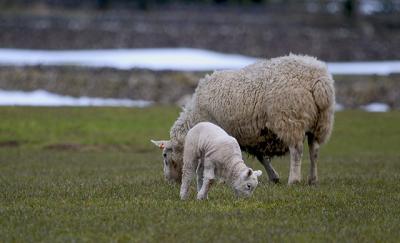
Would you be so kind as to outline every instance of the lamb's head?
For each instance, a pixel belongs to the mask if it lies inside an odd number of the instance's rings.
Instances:
[[[174,182],[179,183],[181,182],[182,170],[182,154],[176,149],[175,149],[170,140],[163,140],[157,141],[151,140],[151,142],[162,150],[163,164],[163,168],[165,179],[170,182]]]
[[[257,186],[258,184],[258,177],[262,175],[262,171],[258,170],[254,172],[251,168],[247,168],[241,172],[238,178],[234,181],[233,185],[236,195],[240,197],[250,197]]]

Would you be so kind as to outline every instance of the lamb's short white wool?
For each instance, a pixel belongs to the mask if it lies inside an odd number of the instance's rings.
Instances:
[[[192,98],[170,130],[170,140],[164,142],[164,175],[168,180],[180,182],[182,171],[184,140],[189,129],[198,123],[204,121],[208,121],[218,125],[229,134],[237,139],[242,149],[255,156],[264,166],[271,181],[278,182],[279,176],[270,163],[271,157],[283,155],[290,151],[290,165],[288,185],[301,181],[301,161],[304,139],[308,138],[311,165],[309,183],[313,184],[317,182],[317,161],[319,146],[328,140],[333,126],[335,101],[334,82],[324,63],[312,57],[295,55],[291,55],[258,62],[239,70],[218,71],[201,79]],[[154,142],[158,147],[160,142]]]
[[[209,122],[200,122],[188,131],[185,141],[183,156],[183,173],[180,194],[181,199],[184,200],[188,198],[190,184],[194,177],[195,172],[197,175],[197,199],[201,200],[206,198],[210,187],[212,183],[215,179],[222,179],[233,188],[237,196],[248,197],[252,194],[258,183],[257,177],[261,175],[262,171],[254,171],[246,166],[243,160],[240,147],[236,139],[230,136],[221,128]]]

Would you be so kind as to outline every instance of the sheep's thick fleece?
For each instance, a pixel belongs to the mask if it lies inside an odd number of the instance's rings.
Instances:
[[[217,71],[201,80],[193,96],[170,130],[170,145],[173,152],[171,157],[174,162],[174,169],[181,175],[184,140],[189,129],[198,123],[204,121],[208,121],[218,125],[230,135],[237,139],[242,149],[254,155],[262,162],[268,173],[270,178],[280,178],[270,164],[270,160],[273,156],[282,155],[290,150],[291,158],[291,172],[289,178],[289,184],[300,180],[300,168],[303,142],[307,134],[309,144],[312,169],[311,177],[317,180],[316,169],[316,163],[319,145],[327,141],[330,135],[333,126],[335,99],[334,82],[327,69],[326,64],[311,56],[290,55],[261,61],[238,70]]]
[[[241,146],[246,147],[257,146],[258,143],[269,142],[262,136],[262,132],[275,134],[285,147],[292,145],[303,139],[306,132],[311,132],[320,144],[325,142],[329,137],[332,129],[335,103],[333,81],[332,77],[328,72],[325,64],[312,57],[295,55],[291,55],[258,62],[239,70],[225,71],[218,71],[200,81],[192,99],[187,105],[170,131],[170,135],[172,143],[182,145],[188,130],[198,122],[207,121],[217,124],[224,129],[227,133],[236,138]]]

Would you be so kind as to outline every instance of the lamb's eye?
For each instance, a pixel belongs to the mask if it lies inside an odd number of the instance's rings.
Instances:
[[[250,190],[251,190],[251,184],[247,184],[247,189]]]
[[[163,157],[166,158],[167,156],[167,154],[165,153],[163,153]]]

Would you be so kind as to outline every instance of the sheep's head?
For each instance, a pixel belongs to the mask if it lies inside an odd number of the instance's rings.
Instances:
[[[170,182],[174,182],[179,183],[181,182],[182,168],[182,157],[181,153],[179,153],[174,148],[170,140],[163,140],[157,141],[151,140],[151,142],[162,150],[163,164],[163,168],[165,179]]]
[[[234,183],[233,185],[236,195],[240,197],[250,197],[257,186],[258,184],[258,177],[261,176],[262,172],[261,170],[254,171],[250,168],[247,168],[247,169],[240,173],[240,175]]]

